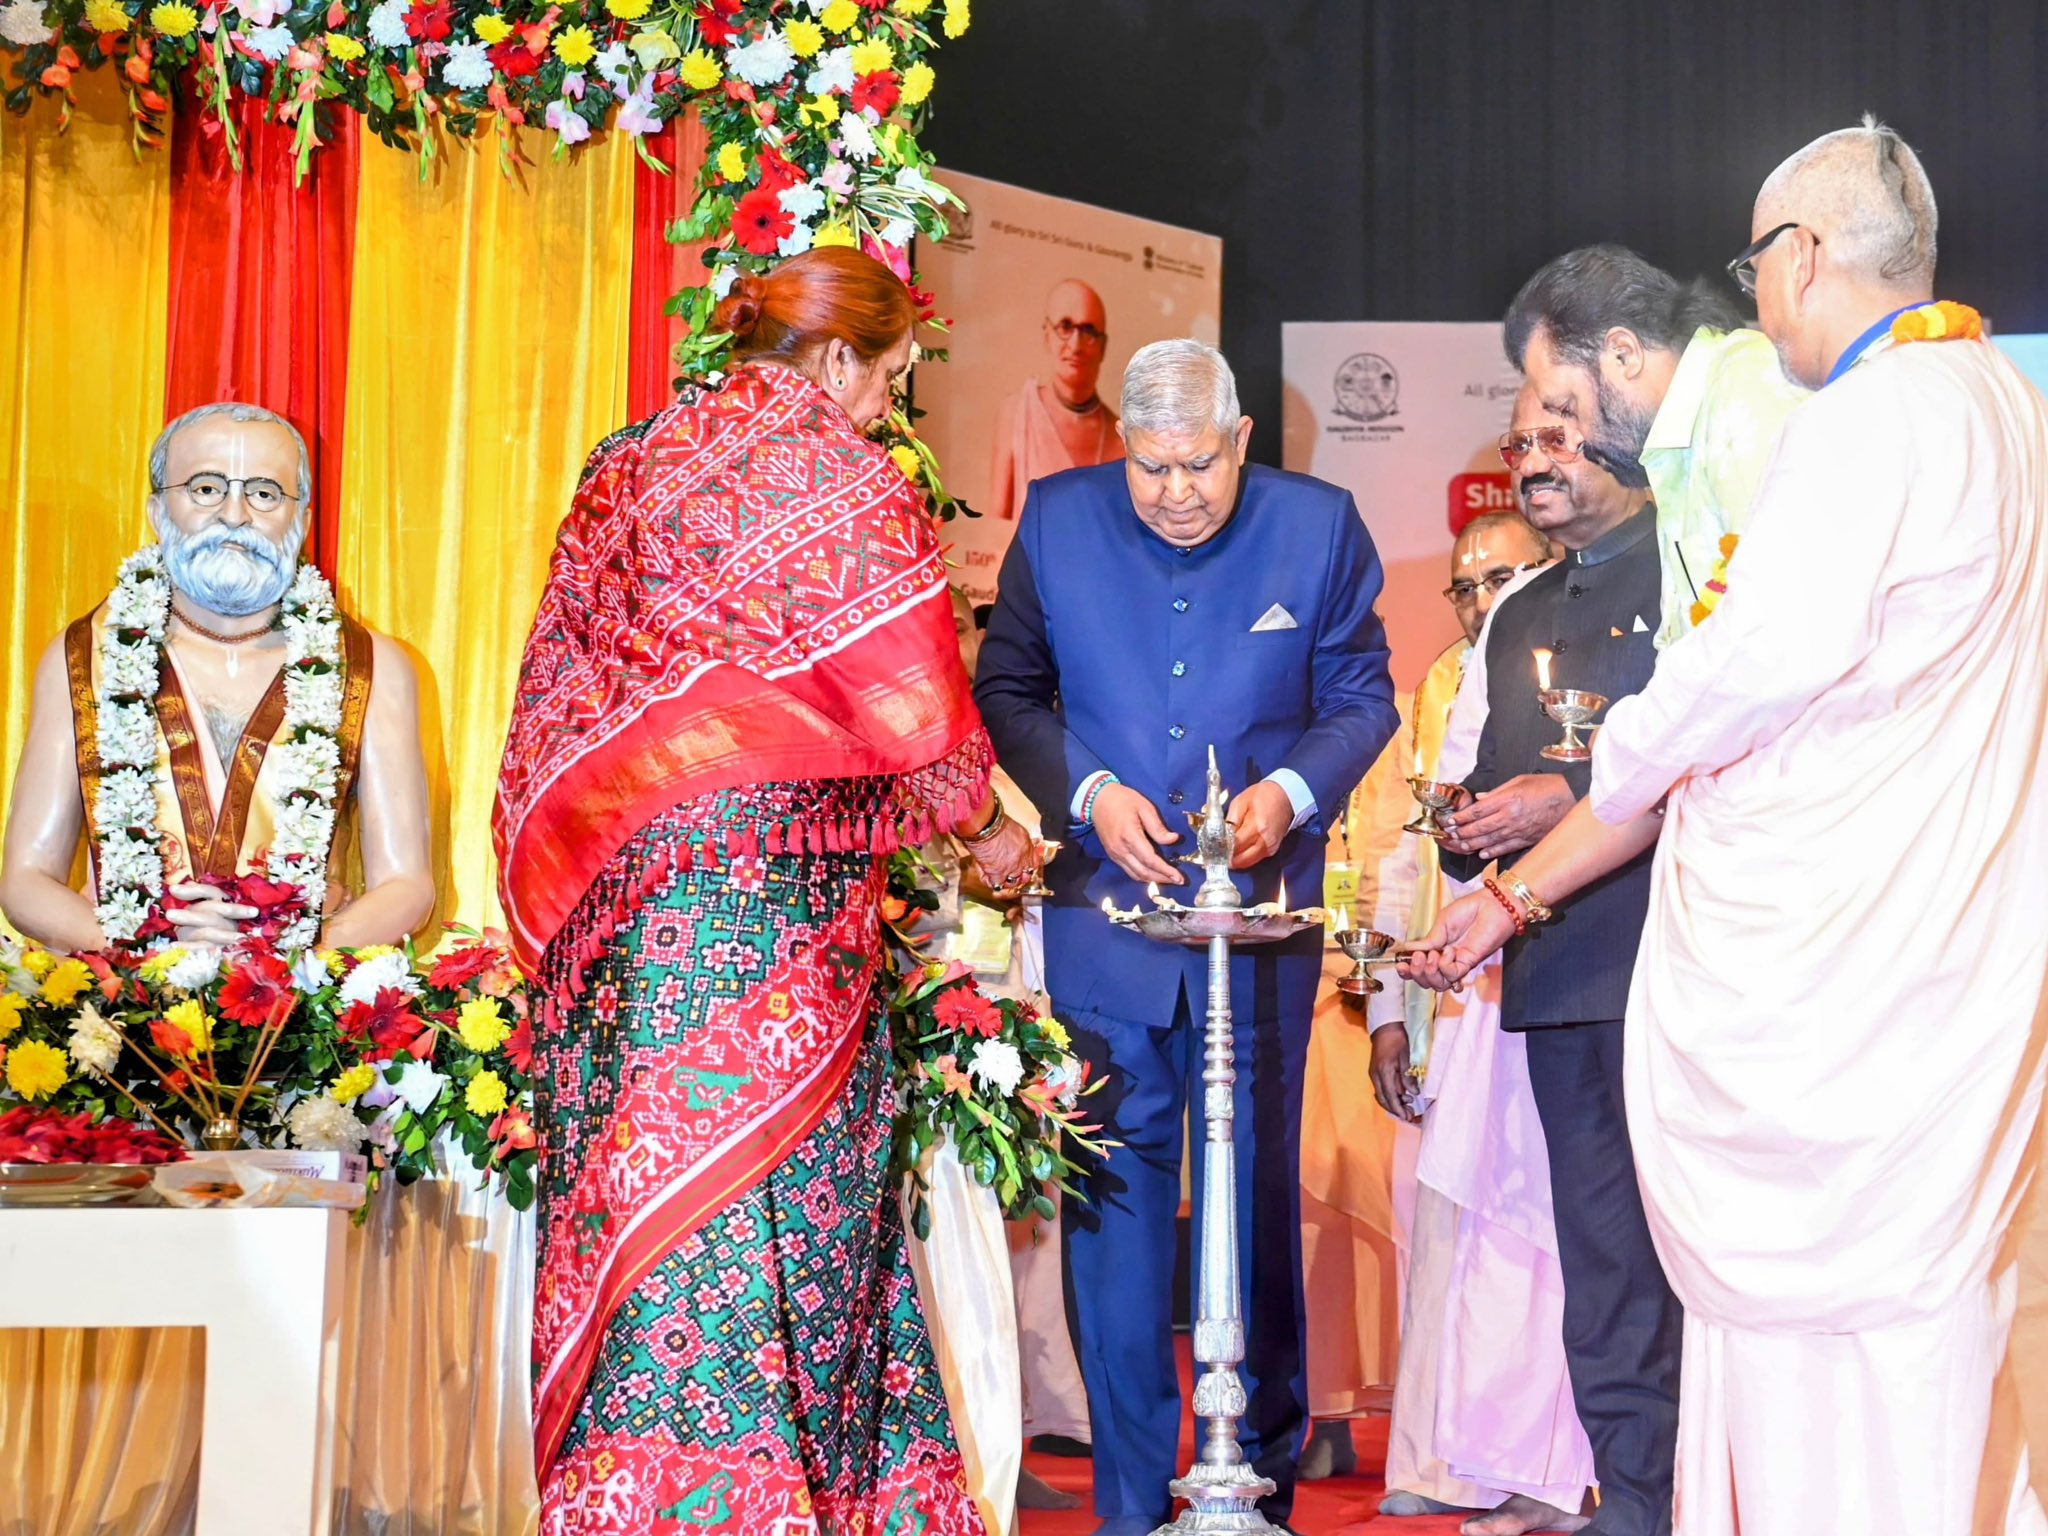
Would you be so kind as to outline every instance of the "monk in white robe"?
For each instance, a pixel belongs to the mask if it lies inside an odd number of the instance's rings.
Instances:
[[[1787,425],[1714,609],[1639,695],[1612,706],[1595,744],[1591,795],[1498,883],[1448,910],[1406,970],[1436,985],[1453,983],[1520,922],[1657,840],[1654,889],[1627,1015],[1626,1094],[1645,1205],[1663,1264],[1686,1308],[1677,1501],[1681,1536],[1866,1531],[1931,1536],[2048,1530],[2008,1420],[1992,1418],[2013,1293],[2007,1224],[2032,1172],[2048,1014],[2048,405],[1957,306],[1932,306],[1935,205],[1920,164],[1895,134],[1867,123],[1808,145],[1765,182],[1737,272],[1794,379],[1820,390]]]

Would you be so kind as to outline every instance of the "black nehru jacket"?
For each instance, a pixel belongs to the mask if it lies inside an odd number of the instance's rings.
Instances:
[[[1641,691],[1655,669],[1654,635],[1660,621],[1661,581],[1654,506],[1647,505],[1623,524],[1539,574],[1499,604],[1492,616],[1487,645],[1488,717],[1466,787],[1477,794],[1524,774],[1563,774],[1576,798],[1584,799],[1590,784],[1590,763],[1560,763],[1541,757],[1541,748],[1562,739],[1563,729],[1540,708],[1534,649],[1550,649],[1552,686],[1598,692],[1612,701]],[[1652,854],[1649,850],[1564,901],[1554,902],[1557,918],[1508,943],[1504,952],[1502,1027],[1512,1031],[1623,1018],[1647,906]],[[1485,860],[1444,852],[1445,869],[1468,881],[1485,868]]]

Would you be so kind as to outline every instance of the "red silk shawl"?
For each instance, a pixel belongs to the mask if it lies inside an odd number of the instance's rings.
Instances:
[[[592,454],[559,537],[522,665],[493,822],[502,893],[515,949],[530,971],[599,872],[634,834],[665,809],[708,792],[758,783],[860,778],[885,779],[859,815],[807,820],[800,815],[741,834],[749,846],[884,851],[925,840],[973,811],[984,797],[992,756],[959,658],[937,537],[917,491],[817,386],[786,366],[742,366],[721,388],[689,388],[673,406],[607,440]]]

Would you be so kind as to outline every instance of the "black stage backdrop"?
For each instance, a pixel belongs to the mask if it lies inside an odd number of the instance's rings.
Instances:
[[[1875,110],[1921,153],[1941,206],[1940,294],[1976,305],[2003,332],[2048,331],[2048,5],[2038,0],[1742,0],[1738,3],[1528,3],[1421,0],[981,0],[969,36],[945,50],[928,142],[944,166],[1224,236],[1224,347],[1237,369],[1259,460],[1279,460],[1281,322],[1293,320],[1472,320],[1498,317],[1520,282],[1549,256],[1598,239],[1622,241],[1682,275],[1715,271],[1746,242],[1754,190],[1778,161],[1812,138]]]

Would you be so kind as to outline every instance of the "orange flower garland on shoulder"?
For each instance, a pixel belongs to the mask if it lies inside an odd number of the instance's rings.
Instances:
[[[1906,310],[1893,319],[1889,334],[1894,343],[1948,340],[1978,340],[1984,337],[1982,317],[1973,307],[1943,299]],[[1719,547],[1721,556],[1690,612],[1690,623],[1696,628],[1716,609],[1725,593],[1728,564],[1740,540],[1736,534],[1723,535]]]

